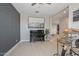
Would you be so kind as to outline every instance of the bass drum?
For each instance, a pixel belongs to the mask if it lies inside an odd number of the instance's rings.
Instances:
[[[77,48],[79,48],[79,40],[78,38],[75,42],[76,49]]]

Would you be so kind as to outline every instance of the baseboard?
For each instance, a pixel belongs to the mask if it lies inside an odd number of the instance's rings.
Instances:
[[[11,48],[8,52],[3,55],[6,56],[10,53],[13,51],[11,50],[14,50],[21,42],[20,40],[16,45]]]
[[[29,40],[22,40],[20,41],[14,46],[6,53],[3,55],[6,56],[10,53],[13,51],[11,50],[14,50],[17,46],[18,45],[22,42],[29,42]]]
[[[21,40],[21,42],[31,42],[28,40]]]

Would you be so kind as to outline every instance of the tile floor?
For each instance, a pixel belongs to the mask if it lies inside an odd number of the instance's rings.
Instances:
[[[6,55],[9,56],[53,56],[53,54],[57,53],[57,45],[56,47],[57,44],[55,35],[54,37],[52,37],[48,40],[47,40],[44,42],[31,42],[33,43],[25,42],[20,42],[11,52]]]

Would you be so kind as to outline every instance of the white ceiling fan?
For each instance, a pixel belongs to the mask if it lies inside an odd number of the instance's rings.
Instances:
[[[46,4],[51,5],[53,3],[32,3],[31,5],[33,6],[37,4]]]

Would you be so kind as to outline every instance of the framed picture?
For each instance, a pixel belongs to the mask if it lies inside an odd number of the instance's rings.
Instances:
[[[73,22],[79,21],[79,9],[75,11],[73,13]]]
[[[45,23],[44,18],[34,17],[29,17],[29,23],[28,27],[31,28],[44,28],[44,21]]]

